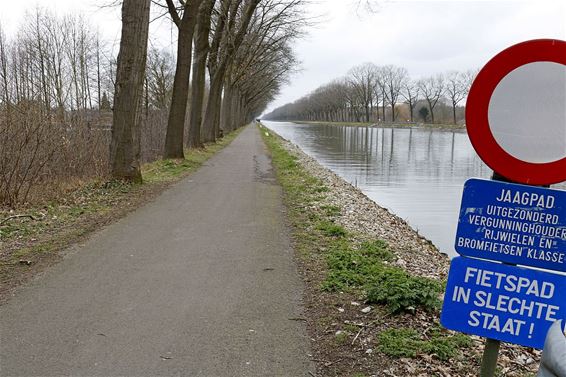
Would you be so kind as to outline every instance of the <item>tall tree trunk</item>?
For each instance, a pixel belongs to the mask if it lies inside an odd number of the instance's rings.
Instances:
[[[42,40],[44,37],[40,30],[40,26],[39,9],[36,9],[36,28],[37,36],[36,34],[37,41],[38,55],[40,64],[41,84],[42,89],[44,98],[45,106],[45,110],[50,110],[50,104],[49,91],[47,82],[45,62],[45,58],[46,58],[43,47]]]
[[[202,147],[201,134],[201,129],[205,87],[206,64],[209,48],[208,40],[210,32],[210,28],[211,14],[214,6],[215,0],[204,0],[200,8],[196,27],[195,44],[195,52],[191,90],[191,100],[189,124],[188,145],[189,148],[198,148]]]
[[[434,116],[434,114],[433,105],[432,105],[430,100],[427,100],[427,101],[429,105],[430,110],[431,122],[433,124],[435,123]]]
[[[395,122],[396,115],[395,106],[395,105],[392,101],[391,106],[391,119],[392,123]]]
[[[453,115],[453,121],[454,123],[452,124],[456,125],[457,124],[456,113],[456,106],[457,104],[453,101],[452,105]]]
[[[11,102],[10,98],[8,77],[8,61],[7,63],[8,56],[6,52],[6,48],[5,37],[3,31],[0,26],[0,68],[1,72],[0,74],[2,78],[3,86],[3,95],[2,102],[8,105],[7,107],[8,113],[10,110],[10,106]]]
[[[202,137],[204,142],[214,142],[216,139],[216,121],[218,120],[219,116],[221,102],[222,88],[224,77],[224,72],[217,71],[215,75],[211,79],[211,85],[202,127]]]
[[[192,56],[192,43],[195,26],[197,19],[197,14],[199,6],[202,0],[194,0],[186,2],[182,19],[179,19],[171,0],[167,2],[171,4],[170,12],[174,11],[177,18],[173,17],[174,21],[178,27],[178,36],[177,63],[173,86],[172,98],[167,127],[164,154],[164,158],[184,158],[184,131],[188,98]]]
[[[384,92],[382,95],[382,122],[385,122],[386,120],[386,102]]]
[[[221,111],[221,128],[224,134],[226,134],[232,130],[234,126],[234,114],[235,109],[234,104],[234,89],[231,84],[227,82],[224,87],[224,94],[222,102]]]
[[[142,178],[140,168],[140,112],[143,90],[143,82],[145,74],[150,10],[151,0],[124,0],[122,6],[122,31],[119,52],[117,62],[112,134],[112,139],[110,149],[110,156],[112,177],[130,181],[141,182]]]

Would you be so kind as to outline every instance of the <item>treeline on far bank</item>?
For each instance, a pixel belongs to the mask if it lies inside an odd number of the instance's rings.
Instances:
[[[271,120],[307,121],[352,122],[388,122],[395,123],[416,122],[450,124],[462,124],[464,117],[464,108],[462,104],[467,95],[477,71],[472,70],[441,73],[416,80],[410,77],[407,69],[392,65],[378,66],[372,63],[367,63],[352,68],[345,77],[337,79],[316,89],[304,97],[275,109],[263,118]]]
[[[299,37],[306,22],[300,12],[305,0],[157,0],[124,0],[116,3],[122,10],[122,36],[119,53],[113,52],[86,17],[77,15],[56,16],[47,9],[37,8],[24,18],[17,33],[7,36],[0,27],[0,206],[8,207],[55,198],[90,181],[133,177],[119,171],[118,165],[139,172],[139,164],[162,158],[183,158],[185,148],[198,148],[245,124],[262,112],[297,64],[291,47],[293,40]],[[176,54],[148,47],[149,26],[151,18],[169,19],[176,34]]]

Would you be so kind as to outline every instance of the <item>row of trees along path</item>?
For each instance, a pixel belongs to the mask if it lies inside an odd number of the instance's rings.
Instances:
[[[292,41],[300,36],[309,21],[301,13],[305,0],[196,0],[178,1],[124,0],[122,4],[122,35],[118,57],[115,91],[111,151],[112,175],[117,178],[133,181],[141,181],[139,129],[147,51],[149,17],[151,4],[167,14],[178,30],[177,60],[175,72],[163,154],[164,158],[184,158],[184,147],[199,148],[206,142],[213,142],[225,132],[229,132],[256,117],[275,96],[296,65],[296,60],[291,47]],[[207,68],[210,82],[209,92],[205,99],[205,85]],[[187,119],[189,132],[185,136]]]

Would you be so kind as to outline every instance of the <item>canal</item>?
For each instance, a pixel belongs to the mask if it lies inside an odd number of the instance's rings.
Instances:
[[[356,186],[379,205],[388,209],[405,220],[422,235],[431,240],[442,252],[455,257],[454,242],[461,196],[464,182],[471,177],[489,178],[492,172],[477,156],[464,130],[450,131],[438,129],[353,127],[329,125],[307,125],[294,123],[262,121],[266,126],[298,146],[306,153],[347,181]]]

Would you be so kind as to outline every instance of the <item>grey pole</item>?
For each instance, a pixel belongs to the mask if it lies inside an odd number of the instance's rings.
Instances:
[[[480,377],[494,377],[497,364],[498,355],[501,342],[493,339],[487,338],[482,358],[482,362],[481,366]],[[493,180],[514,183],[516,183],[506,178],[500,174],[494,171],[491,179]],[[550,187],[546,185],[542,187]]]
[[[487,337],[482,358],[481,368],[480,373],[480,377],[494,377],[497,364],[498,357],[500,345],[500,341],[488,338]],[[511,182],[511,181],[505,178],[505,177],[494,171],[491,179],[496,181]]]
[[[488,338],[487,337],[482,359],[480,377],[491,377],[495,376],[495,372],[497,364],[498,356],[500,345],[500,341]]]

